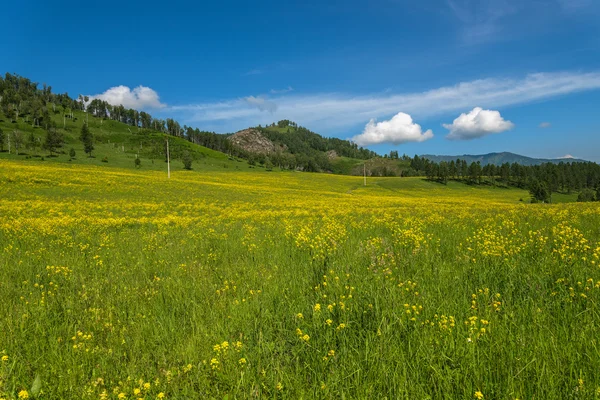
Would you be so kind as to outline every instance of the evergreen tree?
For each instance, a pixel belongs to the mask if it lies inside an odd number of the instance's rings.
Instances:
[[[0,151],[2,152],[4,151],[4,147],[6,138],[6,136],[3,130],[0,127]]]
[[[449,168],[448,163],[443,161],[439,164],[438,173],[439,179],[443,184],[447,184],[449,172]]]
[[[92,157],[92,152],[94,149],[93,141],[93,137],[91,132],[88,127],[87,123],[84,123],[81,130],[80,139],[82,142],[84,146],[84,152],[88,154],[90,156],[88,157]]]
[[[460,172],[462,179],[466,179],[468,175],[468,170],[469,172],[468,166],[466,160],[461,160],[460,165]]]
[[[190,170],[192,169],[192,165],[193,159],[190,153],[186,150],[183,154],[182,157],[182,161],[186,170]]]
[[[546,184],[537,180],[532,181],[529,188],[529,191],[531,195],[531,199],[532,203],[542,202],[545,203],[551,203],[551,192]]]
[[[62,147],[64,143],[64,139],[61,133],[57,130],[55,126],[50,126],[50,128],[47,132],[44,147],[46,149],[50,152],[51,155],[56,152]]]
[[[31,132],[28,137],[28,139],[27,144],[30,150],[33,150],[34,153],[37,153],[37,145],[38,143],[36,138],[33,132]]]

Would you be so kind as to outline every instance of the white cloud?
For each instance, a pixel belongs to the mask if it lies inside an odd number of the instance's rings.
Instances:
[[[490,134],[499,133],[512,129],[514,125],[512,122],[504,120],[498,111],[492,110],[484,110],[480,107],[476,107],[468,113],[463,113],[454,120],[452,124],[444,124],[442,125],[451,132],[446,137],[447,139],[456,140],[467,140],[479,138]]]
[[[114,106],[122,105],[127,108],[135,109],[156,108],[161,108],[167,106],[160,102],[157,92],[150,88],[140,85],[132,90],[126,86],[121,85],[119,86],[113,87],[101,94],[90,96],[90,100],[99,99],[105,101]]]
[[[272,115],[262,112],[257,105],[240,98],[210,103],[193,104],[168,108],[166,111],[175,116],[183,122],[201,124],[202,128],[223,132],[232,132],[250,126],[269,123],[279,119],[290,119],[321,133],[337,133],[363,125],[372,118],[391,116],[401,110],[418,119],[439,115],[443,115],[472,108],[480,105],[486,108],[493,108],[527,103],[579,92],[600,89],[600,71],[587,73],[571,72],[539,73],[527,75],[519,79],[509,79],[491,78],[459,83],[455,85],[419,92],[394,94],[390,93],[380,93],[363,96],[335,93],[325,93],[305,95],[293,94],[273,96],[268,99],[277,105]]]
[[[561,157],[558,157],[558,159],[574,159],[575,157],[570,154],[567,154]]]
[[[263,97],[248,96],[243,99],[246,103],[257,108],[261,111],[267,111],[271,113],[275,112],[277,109],[277,104],[272,101],[267,100]]]
[[[374,144],[388,143],[397,144],[412,142],[421,142],[432,138],[434,133],[430,130],[423,132],[419,124],[414,123],[411,116],[402,112],[400,112],[389,120],[380,122],[377,122],[372,118],[365,127],[363,133],[352,138],[354,142],[361,146],[366,146]]]
[[[543,122],[539,124],[539,128],[547,128],[551,127],[551,123],[549,122]]]

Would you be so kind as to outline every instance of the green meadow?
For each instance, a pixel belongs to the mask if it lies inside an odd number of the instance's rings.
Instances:
[[[203,164],[200,155],[192,172],[175,165],[171,179],[167,179],[164,160],[144,158],[141,169],[133,169],[133,150],[120,151],[102,142],[95,159],[70,161],[64,155],[42,161],[38,158],[0,160],[0,388],[0,398],[71,399],[218,399],[275,398],[528,399],[596,398],[600,392],[600,363],[598,355],[600,283],[600,209],[596,203],[527,204],[528,191],[490,186],[471,186],[451,181],[446,186],[419,178],[369,178],[365,187],[361,177],[275,171],[269,172],[227,159],[220,165]],[[97,159],[109,155],[109,164]]]

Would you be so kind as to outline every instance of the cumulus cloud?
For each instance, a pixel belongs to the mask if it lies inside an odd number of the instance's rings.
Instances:
[[[404,93],[377,93],[359,96],[350,94],[338,93],[289,94],[273,96],[268,100],[277,105],[272,115],[265,113],[257,106],[251,106],[247,100],[238,98],[221,101],[170,107],[165,111],[187,123],[200,123],[203,128],[221,132],[231,132],[259,124],[267,124],[279,119],[289,119],[322,133],[334,133],[356,128],[359,124],[363,124],[371,118],[392,115],[401,110],[418,119],[452,113],[482,105],[488,108],[522,104],[534,101],[539,101],[579,92],[600,89],[600,71],[583,73],[579,72],[561,72],[528,74],[518,79],[508,78],[490,78],[459,83],[455,85],[436,88],[420,92]]]
[[[492,110],[484,110],[480,107],[476,107],[468,113],[463,113],[454,120],[452,124],[444,124],[442,125],[451,132],[446,137],[447,139],[456,140],[467,140],[479,138],[490,134],[499,133],[512,129],[514,125],[512,122],[504,120],[498,111]]]
[[[543,122],[539,124],[539,127],[542,128],[547,128],[551,127],[551,123],[549,122]]]
[[[262,97],[249,96],[242,99],[246,102],[246,103],[257,108],[261,111],[267,111],[273,114],[277,109],[277,104]]]
[[[114,106],[122,105],[127,108],[135,109],[156,108],[161,108],[167,106],[160,102],[158,93],[151,88],[140,85],[132,90],[128,87],[123,85],[113,87],[101,94],[90,96],[90,100],[97,99],[105,101]]]
[[[567,154],[561,157],[558,157],[558,159],[572,159],[576,158],[574,156],[570,154]]]
[[[372,118],[365,127],[363,133],[352,138],[355,143],[361,146],[366,146],[374,144],[391,143],[396,145],[409,142],[421,142],[433,138],[433,133],[430,129],[424,132],[419,124],[414,123],[411,116],[402,112],[400,112],[389,120],[385,121],[377,122]]]

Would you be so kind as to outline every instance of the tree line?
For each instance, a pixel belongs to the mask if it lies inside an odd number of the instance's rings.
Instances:
[[[411,174],[425,176],[427,180],[435,181],[445,184],[450,180],[462,181],[472,185],[498,185],[511,186],[529,190],[533,201],[544,202],[551,202],[551,193],[565,193],[580,192],[579,201],[589,201],[600,200],[600,165],[592,162],[577,162],[545,163],[539,165],[527,166],[516,163],[505,163],[498,166],[493,164],[481,165],[480,161],[468,163],[458,158],[449,162],[444,161],[437,163],[423,157],[416,155],[410,161],[410,169],[402,174],[406,176]]]

